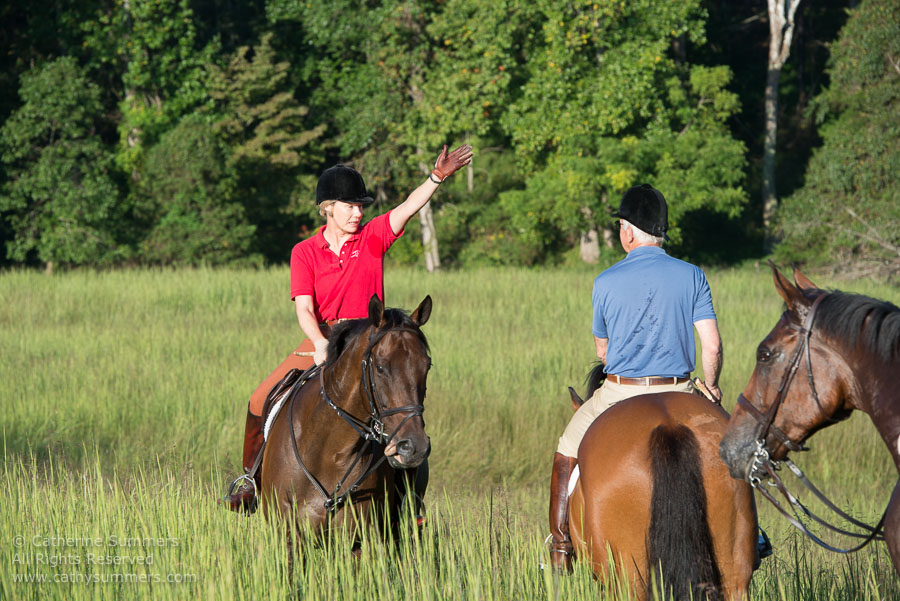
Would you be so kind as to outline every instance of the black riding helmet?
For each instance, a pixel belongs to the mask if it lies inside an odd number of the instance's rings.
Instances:
[[[629,189],[624,193],[618,210],[613,215],[629,222],[641,230],[653,236],[661,237],[668,240],[666,233],[668,225],[667,203],[662,193],[648,184],[643,184]]]
[[[321,175],[318,181],[316,191],[316,204],[331,200],[352,203],[359,203],[365,205],[371,204],[374,200],[367,192],[363,178],[354,168],[339,164],[325,170]]]

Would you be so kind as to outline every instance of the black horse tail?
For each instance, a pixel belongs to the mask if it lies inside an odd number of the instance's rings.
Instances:
[[[653,482],[650,525],[646,543],[652,585],[660,599],[693,600],[722,600],[721,576],[716,562],[712,538],[707,519],[707,506],[697,439],[691,430],[684,425],[672,426],[660,425],[652,431],[649,441]]]
[[[603,383],[606,377],[604,370],[605,364],[601,361],[597,361],[589,373],[586,379],[587,384],[586,393],[584,399],[586,400],[590,398],[593,394]]]

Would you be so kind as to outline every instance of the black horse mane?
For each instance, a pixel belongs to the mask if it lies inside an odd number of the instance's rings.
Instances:
[[[328,368],[335,363],[343,351],[371,325],[369,318],[343,321],[332,328],[327,353],[327,359],[322,369]],[[384,310],[383,324],[378,331],[384,331],[399,328],[413,330],[428,350],[428,343],[424,334],[417,324],[409,317],[408,313],[400,309],[391,309]]]
[[[850,348],[860,345],[883,361],[888,362],[900,357],[900,308],[891,303],[856,294],[847,293],[835,290],[829,293],[822,301],[816,312],[814,325],[820,327],[826,334],[835,339],[846,342]]]

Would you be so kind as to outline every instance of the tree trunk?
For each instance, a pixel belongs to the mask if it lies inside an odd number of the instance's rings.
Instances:
[[[587,231],[583,232],[580,237],[580,257],[585,263],[592,264],[596,264],[599,260],[600,253],[598,229],[593,219],[593,213],[589,207],[583,206],[580,211],[584,217],[588,227]]]
[[[423,253],[425,258],[426,268],[427,272],[433,272],[439,270],[440,266],[440,261],[438,251],[438,244],[431,203],[429,200],[418,213],[421,226],[422,234]],[[431,170],[427,164],[423,162],[420,167],[424,173],[429,174]],[[423,150],[419,147],[419,153],[424,154]]]
[[[763,180],[762,185],[763,223],[765,234],[765,251],[770,252],[774,244],[773,220],[778,204],[775,183],[775,167],[777,132],[778,90],[781,70],[789,55],[795,22],[794,16],[801,0],[767,0],[770,35],[769,45],[767,79],[765,94],[765,141],[763,159]]]
[[[775,168],[777,129],[777,97],[779,85],[780,69],[775,69],[770,66],[768,70],[765,97],[765,137],[763,161],[762,195],[763,207],[763,222],[766,239],[766,252],[770,251],[773,241],[772,223],[778,204],[775,183]]]
[[[614,249],[616,246],[616,236],[612,230],[608,228],[604,228],[602,232],[605,247],[609,249]]]
[[[419,212],[419,217],[422,230],[422,239],[426,268],[428,272],[434,272],[440,268],[440,261],[438,251],[438,246],[433,218],[433,213],[430,200],[423,207]]]

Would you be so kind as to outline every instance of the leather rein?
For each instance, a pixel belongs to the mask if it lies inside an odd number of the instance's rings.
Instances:
[[[813,303],[801,326],[789,324],[802,338],[780,383],[775,400],[764,414],[740,394],[737,403],[757,421],[756,448],[751,458],[747,471],[749,483],[765,497],[795,527],[817,544],[830,551],[841,553],[851,553],[861,549],[874,540],[885,540],[882,531],[887,509],[874,527],[857,520],[840,509],[817,488],[791,460],[785,459],[781,462],[772,460],[766,445],[766,438],[771,434],[776,438],[790,451],[805,451],[810,450],[801,443],[794,442],[780,429],[774,425],[775,416],[787,397],[787,393],[800,364],[801,358],[805,355],[809,387],[816,404],[822,406],[814,383],[811,362],[810,341],[815,314],[821,302],[829,294],[821,294]],[[789,492],[777,472],[783,464],[827,507],[841,518],[865,531],[864,533],[851,532],[831,524],[811,511]],[[844,549],[831,546],[811,532],[801,520],[800,513],[832,531],[850,537],[864,540],[856,546]],[[788,512],[774,495],[763,486],[762,477],[768,477],[770,486],[775,486],[792,508],[792,513]]]
[[[394,328],[370,333],[368,346],[361,364],[361,384],[369,405],[369,413],[367,421],[360,419],[338,406],[327,393],[324,369],[318,366],[320,381],[320,395],[324,402],[352,427],[367,444],[363,446],[331,493],[327,491],[320,481],[313,475],[301,458],[294,429],[293,412],[297,394],[291,398],[289,413],[292,445],[297,462],[312,485],[323,498],[323,503],[326,510],[333,513],[343,505],[368,477],[380,467],[387,458],[382,451],[380,458],[376,462],[375,455],[379,447],[385,447],[390,443],[406,422],[415,417],[421,417],[424,411],[424,405],[420,404],[407,405],[384,410],[378,402],[378,394],[372,372],[373,368],[372,354],[375,346],[389,333],[400,332],[409,332],[419,335],[417,330],[410,328]],[[389,435],[386,431],[384,418],[401,413],[409,413]],[[362,473],[348,485],[345,484],[361,459],[368,453],[368,462]]]

